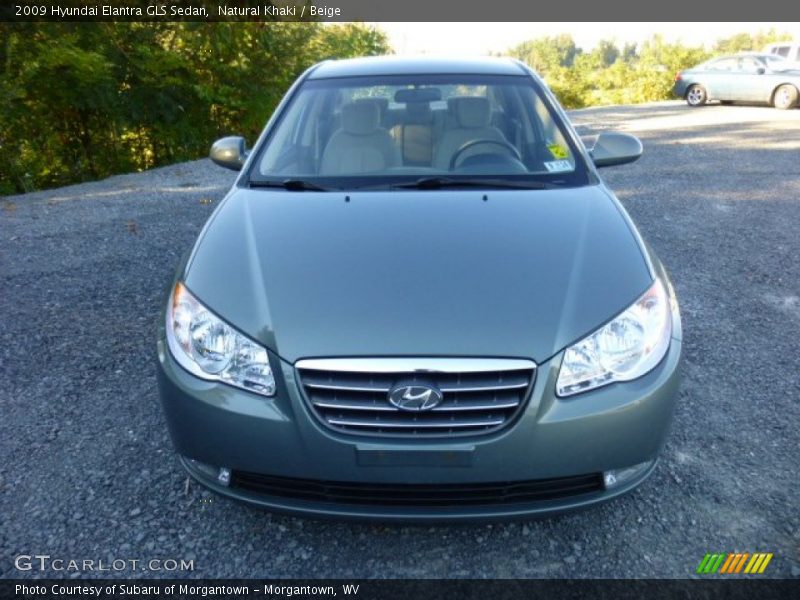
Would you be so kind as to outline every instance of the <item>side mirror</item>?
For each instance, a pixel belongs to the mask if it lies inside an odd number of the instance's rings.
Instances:
[[[222,167],[237,171],[241,169],[249,153],[246,147],[246,143],[244,138],[239,136],[229,136],[217,140],[212,146],[209,155],[210,159],[216,164]]]
[[[609,132],[599,134],[589,151],[594,163],[598,167],[602,167],[620,165],[630,163],[637,160],[642,156],[643,148],[641,141],[636,137],[630,134]]]
[[[757,74],[761,75],[765,74],[766,70],[764,67],[758,67],[756,71]]]

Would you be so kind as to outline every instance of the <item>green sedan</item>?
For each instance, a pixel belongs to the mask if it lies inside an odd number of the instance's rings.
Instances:
[[[586,147],[544,82],[524,64],[508,59],[443,60],[387,57],[324,62],[308,69],[288,92],[251,151],[240,137],[223,138],[212,146],[211,159],[241,173],[179,266],[169,287],[158,329],[158,387],[174,444],[186,470],[199,482],[222,495],[269,509],[309,516],[421,522],[530,517],[589,507],[631,491],[652,473],[666,439],[678,395],[682,332],[677,300],[668,273],[598,173],[598,168],[632,162],[642,155],[642,143],[630,134],[603,132]]]

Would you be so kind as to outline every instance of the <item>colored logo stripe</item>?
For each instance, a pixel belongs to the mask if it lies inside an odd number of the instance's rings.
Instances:
[[[773,555],[772,553],[730,553],[726,554],[718,553],[707,553],[701,561],[696,570],[698,574],[711,574],[715,573],[726,574],[736,574],[740,573],[753,574],[759,574],[764,572]]]
[[[716,573],[725,557],[725,554],[706,554],[697,569],[696,573]]]
[[[728,558],[719,573],[728,574],[738,573],[743,568],[745,560],[751,556],[747,553],[733,553],[728,555]]]
[[[771,559],[773,555],[772,553],[758,553],[753,555],[750,561],[744,571],[746,573],[763,573]]]

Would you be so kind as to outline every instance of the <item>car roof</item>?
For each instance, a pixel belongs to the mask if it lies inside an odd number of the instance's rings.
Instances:
[[[488,57],[468,58],[438,58],[426,56],[419,57],[379,56],[340,60],[332,60],[319,63],[308,76],[309,79],[317,79],[362,76],[420,74],[475,74],[498,75],[527,75],[527,70],[518,62],[510,58]]]

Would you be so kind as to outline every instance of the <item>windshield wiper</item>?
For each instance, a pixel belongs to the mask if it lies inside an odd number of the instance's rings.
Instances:
[[[472,187],[495,188],[523,189],[536,190],[547,189],[553,187],[552,184],[536,181],[515,181],[487,178],[468,178],[464,179],[444,177],[425,177],[412,182],[395,184],[391,187],[400,188],[433,189],[438,189],[446,187]]]
[[[330,189],[308,181],[297,179],[288,179],[281,181],[257,180],[250,180],[250,187],[279,187],[291,191],[330,191]]]

